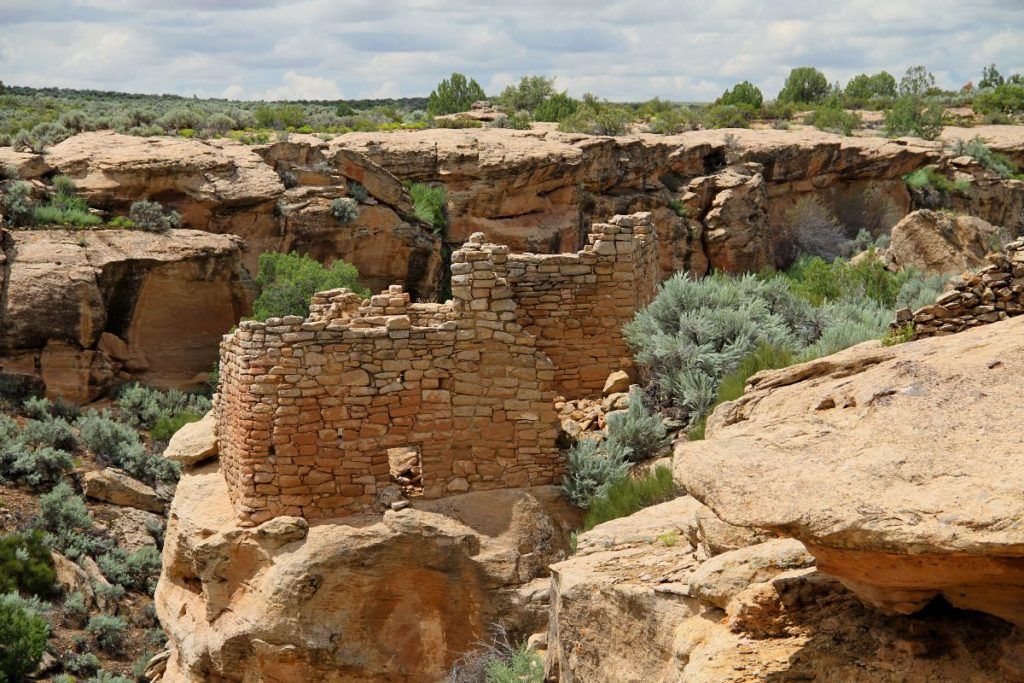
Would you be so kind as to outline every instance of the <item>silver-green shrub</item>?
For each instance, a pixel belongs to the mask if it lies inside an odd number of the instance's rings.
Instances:
[[[628,474],[630,465],[622,451],[603,447],[595,439],[583,439],[576,443],[568,452],[565,475],[563,481],[563,491],[570,502],[579,507],[584,508],[588,507],[591,500],[602,493],[616,480]]]

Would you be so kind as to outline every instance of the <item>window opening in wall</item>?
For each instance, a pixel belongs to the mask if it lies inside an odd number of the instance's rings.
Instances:
[[[422,496],[423,489],[422,474],[422,465],[420,448],[416,446],[402,446],[388,449],[388,455],[391,481],[399,486],[406,498],[418,497]]]

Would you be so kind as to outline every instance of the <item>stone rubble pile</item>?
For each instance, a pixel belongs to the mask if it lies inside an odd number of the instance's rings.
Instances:
[[[955,333],[970,328],[1006,319],[1024,313],[1024,237],[1006,245],[1001,253],[988,255],[990,264],[976,273],[959,276],[951,282],[951,289],[939,296],[935,302],[912,312],[908,308],[898,311],[893,326],[898,329],[913,324],[913,338],[918,339]]]

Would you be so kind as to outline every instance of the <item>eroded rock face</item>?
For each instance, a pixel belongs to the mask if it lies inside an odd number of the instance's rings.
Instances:
[[[164,234],[119,230],[43,230],[35,231],[0,231],[4,259],[0,266],[0,373],[43,380],[49,395],[79,402],[96,399],[116,377],[141,379],[156,384],[188,385],[210,370],[216,360],[218,339],[250,308],[253,294],[250,278],[240,265],[242,245],[238,238],[188,230],[174,230]]]
[[[678,443],[675,459],[676,479],[724,520],[736,525],[766,529],[802,540],[816,557],[819,569],[837,576],[866,603],[892,613],[917,612],[939,595],[955,606],[987,612],[1017,624],[1024,622],[1024,530],[1018,522],[1024,509],[1024,474],[1019,455],[1019,399],[1024,367],[1024,319],[1017,318],[958,333],[885,348],[873,341],[816,361],[754,376],[744,397],[719,407],[709,421],[707,441]]]
[[[692,132],[674,136],[637,135],[614,138],[567,134],[549,130],[470,129],[348,134],[331,141],[331,147],[358,151],[403,180],[443,182],[451,198],[449,238],[458,244],[477,230],[517,251],[571,251],[579,247],[586,226],[608,214],[652,210],[659,231],[663,275],[685,269],[702,276],[710,263],[720,267],[752,270],[765,263],[780,265],[792,258],[787,229],[788,213],[801,196],[812,193],[837,217],[852,238],[861,227],[886,231],[909,211],[910,199],[901,176],[940,157],[936,146],[899,143],[879,138],[846,138],[816,131],[721,130]],[[715,231],[726,231],[710,240],[702,236],[709,211]],[[668,202],[679,201],[687,214],[679,217]],[[747,164],[758,165],[759,171],[743,170]]]
[[[374,516],[308,524],[300,518],[280,517],[253,528],[237,527],[223,477],[214,462],[182,476],[171,511],[164,551],[164,569],[156,594],[157,613],[169,636],[173,651],[165,681],[435,681],[499,619],[522,637],[542,628],[547,615],[546,591],[534,581],[547,575],[547,564],[566,556],[568,531],[578,523],[578,515],[563,502],[556,487],[481,492],[452,497]]]
[[[694,531],[686,522],[705,506],[686,496],[580,534],[578,554],[553,566],[550,627],[547,636],[547,671],[564,683],[680,682],[806,680],[875,682],[976,681],[1001,680],[1000,658],[1012,643],[1010,624],[980,613],[934,608],[920,617],[885,616],[865,606],[836,579],[809,566],[809,556],[797,540],[776,539],[721,553],[707,560],[688,539]]]
[[[1001,230],[981,219],[965,215],[956,215],[924,209],[910,213],[893,228],[891,234],[891,243],[886,256],[888,262],[894,269],[904,269],[910,267],[933,274],[953,274],[977,269],[987,264],[985,255],[1002,244]]]
[[[398,282],[424,298],[434,295],[440,280],[441,240],[412,216],[412,205],[398,179],[364,157],[342,150],[329,149],[325,142],[314,136],[293,136],[293,140],[251,147],[228,140],[203,140],[174,137],[141,138],[105,131],[79,134],[47,150],[44,161],[54,170],[70,176],[93,207],[124,213],[138,199],[154,199],[180,212],[185,227],[242,237],[250,247],[243,256],[244,265],[254,274],[260,253],[268,251],[299,251],[329,264],[340,257],[355,264],[366,286],[376,290]],[[331,200],[349,195],[350,183],[359,183],[368,191],[354,220],[343,224],[330,213]]]

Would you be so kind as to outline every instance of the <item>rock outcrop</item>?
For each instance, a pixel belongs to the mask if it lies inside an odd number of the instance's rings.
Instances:
[[[663,275],[686,269],[699,276],[711,268],[754,270],[764,264],[782,265],[792,258],[789,214],[802,196],[814,195],[835,215],[852,238],[861,227],[877,232],[887,230],[910,210],[910,198],[901,176],[940,157],[934,146],[877,138],[849,138],[816,131],[728,130],[697,131],[673,136],[639,135],[614,138],[561,133],[549,130],[468,129],[346,134],[330,142],[330,146],[359,152],[405,181],[443,182],[450,196],[449,240],[459,243],[478,230],[516,250],[546,252],[575,250],[582,242],[585,227],[600,216],[651,210],[659,229]],[[709,211],[716,230],[713,241],[703,239]],[[721,179],[713,177],[731,167],[740,169]]]
[[[977,269],[986,264],[985,255],[1002,245],[1001,230],[981,219],[967,215],[956,215],[924,209],[909,213],[891,231],[891,243],[886,254],[887,263],[894,269],[904,269],[910,267],[929,273],[946,275]]]
[[[193,466],[201,463],[217,455],[219,451],[216,436],[216,419],[211,411],[199,421],[184,425],[172,435],[162,456],[185,466]]]
[[[143,380],[154,384],[186,386],[201,381],[216,361],[218,340],[251,306],[253,291],[250,278],[241,266],[242,244],[238,238],[190,230],[173,230],[164,234],[119,230],[41,230],[37,231],[0,231],[0,372],[11,383],[18,379],[44,386],[50,396],[78,402],[90,401],[101,395],[115,378]]]
[[[186,227],[242,237],[249,246],[243,261],[253,274],[260,254],[267,251],[300,251],[328,263],[340,257],[357,265],[365,285],[376,288],[398,281],[423,297],[433,296],[440,281],[442,241],[420,222],[412,218],[412,205],[399,180],[363,157],[327,150],[325,142],[313,136],[294,136],[297,140],[252,147],[229,140],[170,137],[141,138],[106,131],[76,135],[46,150],[45,162],[52,170],[71,176],[80,194],[97,208],[126,214],[132,201],[152,198],[180,212]],[[359,182],[366,190],[353,221],[342,224],[331,214],[331,200],[351,196],[350,184]]]
[[[1017,318],[952,335],[885,348],[871,341],[827,358],[754,376],[744,397],[719,407],[709,420],[707,441],[678,443],[674,468],[678,482],[730,524],[769,530],[802,540],[815,557],[820,570],[837,576],[866,603],[891,613],[909,614],[921,610],[940,594],[953,606],[986,612],[1017,624],[1024,623],[1024,529],[1018,521],[1024,511],[1024,472],[1019,459],[1020,425],[1018,406],[1024,367],[1024,319]]]
[[[157,612],[173,648],[164,680],[173,681],[433,681],[439,680],[460,655],[473,649],[489,625],[500,619],[518,639],[542,628],[547,615],[546,566],[566,556],[568,532],[579,523],[578,515],[553,487],[472,493],[430,502],[414,502],[410,507],[376,516],[321,521],[311,525],[301,518],[279,517],[254,528],[239,528],[216,462],[183,474],[170,514],[164,550],[164,569],[156,593]]]
[[[715,516],[695,499],[685,496],[602,525],[578,537],[578,553],[552,567],[551,617],[547,637],[547,671],[564,683],[671,682],[675,683],[746,682],[805,680],[870,682],[981,681],[1000,680],[999,660],[1012,626],[992,616],[943,608],[931,608],[926,619],[885,615],[865,606],[837,580],[809,565],[810,558],[797,540],[778,539],[761,542],[750,538],[744,546],[707,557],[699,546],[715,546],[719,541],[702,537],[691,520]],[[728,526],[721,520],[707,528]]]

